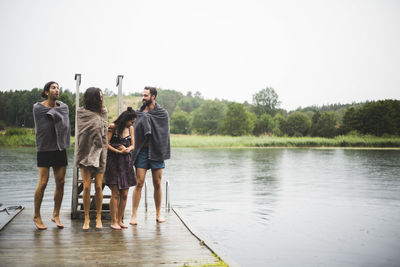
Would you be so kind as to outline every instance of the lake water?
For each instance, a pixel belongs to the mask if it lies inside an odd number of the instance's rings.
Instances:
[[[201,149],[173,148],[172,159],[167,161],[164,178],[170,180],[172,205],[182,212],[188,222],[242,266],[400,266],[400,150],[316,149]],[[33,209],[33,195],[37,181],[36,152],[31,148],[0,148],[0,202],[6,205],[20,204]],[[63,209],[70,208],[72,181],[72,164],[67,172]],[[43,206],[52,208],[54,181],[52,176],[45,195]],[[131,205],[129,200],[126,214],[130,215]],[[153,201],[149,199],[149,208],[154,210]],[[71,165],[73,152],[69,151],[69,161]],[[151,186],[151,179],[149,174],[148,182]]]

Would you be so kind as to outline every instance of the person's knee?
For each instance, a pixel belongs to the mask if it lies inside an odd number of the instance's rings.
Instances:
[[[154,187],[158,187],[157,188],[161,186],[161,177],[159,176],[154,176],[153,179],[153,183]]]
[[[96,193],[101,192],[102,192],[102,185],[96,185],[95,188]]]
[[[114,200],[118,200],[120,198],[120,194],[119,191],[113,191],[112,194],[111,198]]]
[[[90,194],[91,188],[89,183],[89,186],[85,185],[83,187],[83,193],[88,194]]]
[[[43,191],[46,189],[48,182],[47,180],[40,180],[38,184],[37,189]]]
[[[65,184],[65,179],[59,179],[57,180],[56,181],[56,186],[60,188],[63,188]]]
[[[161,188],[161,181],[156,181],[153,183],[154,189],[155,190],[160,190]]]
[[[120,200],[124,200],[123,201],[127,200],[128,194],[129,193],[125,192],[127,193],[124,192],[120,193]]]
[[[152,169],[152,176],[153,184],[156,185],[156,184],[159,185],[161,184],[162,176],[162,169]]]
[[[48,180],[49,180],[48,177],[44,176],[40,176],[39,179],[39,181],[37,187],[38,190],[45,190],[46,186],[47,188]]]
[[[144,185],[144,179],[142,180],[137,180],[136,188],[139,189],[141,189]]]

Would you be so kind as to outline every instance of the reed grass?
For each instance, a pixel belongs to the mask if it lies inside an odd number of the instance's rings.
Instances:
[[[308,137],[285,137],[263,136],[259,137],[253,136],[242,136],[238,137],[226,136],[212,136],[190,135],[171,135],[171,147],[178,147],[202,148],[215,147],[227,148],[232,147],[353,147],[386,148],[400,148],[400,137],[387,137],[363,136],[354,136],[350,135],[346,136],[341,135],[334,138]],[[35,146],[35,134],[19,135],[10,135],[0,134],[0,147]],[[71,137],[71,147],[73,147],[75,138]]]
[[[263,136],[259,137],[253,136],[242,136],[238,137],[224,136],[208,136],[186,135],[171,135],[171,146],[174,147],[252,147],[400,147],[400,137],[386,137],[364,136],[338,136],[334,138],[308,137],[285,137]]]
[[[35,135],[31,134],[23,135],[7,135],[1,134],[0,137],[0,147],[7,147],[30,146],[35,146]]]
[[[5,131],[5,133],[0,133],[0,147],[35,147],[35,142],[36,140],[35,135],[33,130],[29,130],[29,134],[23,134],[7,135]],[[71,138],[71,143],[73,144],[76,138],[72,137]]]

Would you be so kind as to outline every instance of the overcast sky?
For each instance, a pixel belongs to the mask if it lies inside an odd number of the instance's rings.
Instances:
[[[82,91],[91,85],[116,91],[116,78],[118,74],[124,75],[123,92],[141,92],[143,87],[147,85],[176,90],[183,93],[199,91],[207,99],[220,98],[239,102],[252,101],[253,94],[266,87],[273,87],[282,103],[280,107],[291,110],[301,106],[356,102],[383,99],[400,99],[400,1],[376,0],[255,1],[251,0],[235,1],[231,0],[133,1],[62,1],[0,0],[0,90],[29,90],[35,87],[41,88],[49,80],[58,81],[61,87],[75,90],[74,73],[82,73]]]

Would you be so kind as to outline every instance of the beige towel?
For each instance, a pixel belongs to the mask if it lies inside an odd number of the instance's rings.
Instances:
[[[75,167],[81,167],[83,166],[89,168],[93,172],[100,173],[104,173],[106,167],[107,149],[107,130],[108,132],[107,110],[104,108],[101,114],[85,109],[82,107],[77,110],[77,126],[78,130],[77,137],[78,147],[75,159]]]

